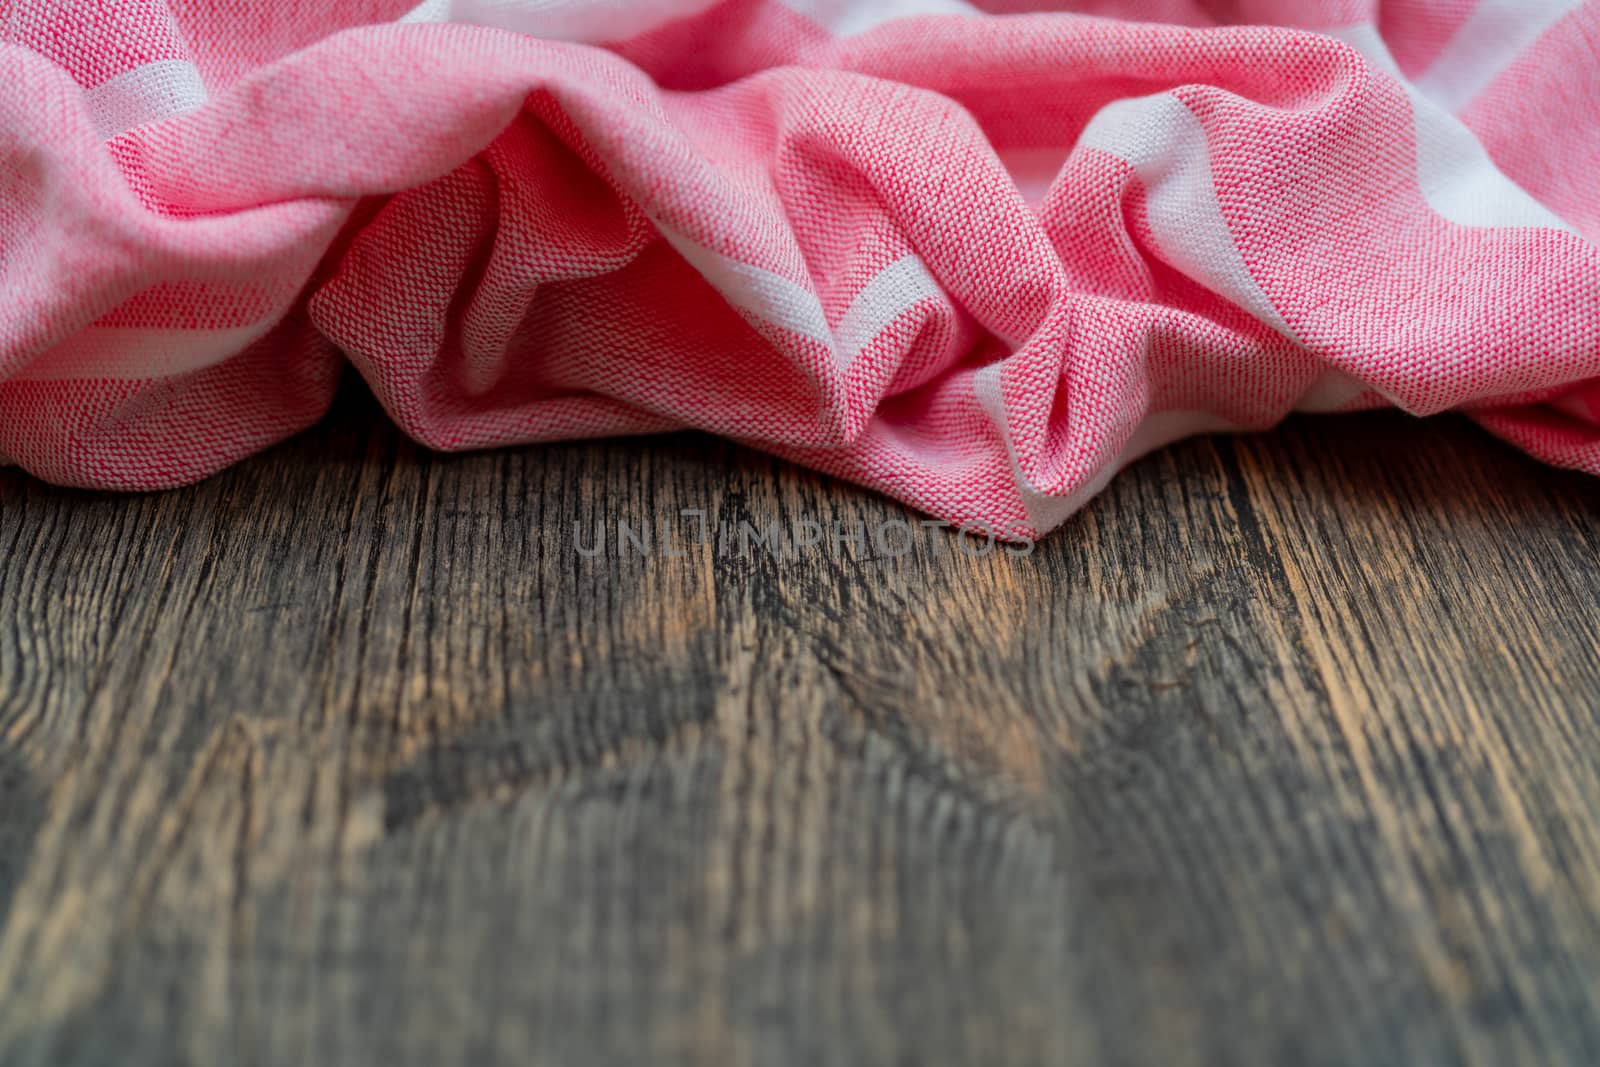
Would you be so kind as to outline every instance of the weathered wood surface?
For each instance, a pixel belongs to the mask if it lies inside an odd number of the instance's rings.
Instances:
[[[697,438],[563,446],[444,458],[407,445],[357,397],[325,427],[186,492],[120,497],[61,491],[0,471],[0,1064],[329,1064],[1403,1064],[1600,1063],[1600,658],[1597,482],[1536,466],[1459,421],[1379,416],[1300,421],[1262,438],[1193,440],[1143,461],[1031,556],[968,557],[947,534],[919,534],[913,555],[824,546],[792,555],[578,553],[573,530],[706,509],[713,527],[912,518],[897,505],[759,456]]]

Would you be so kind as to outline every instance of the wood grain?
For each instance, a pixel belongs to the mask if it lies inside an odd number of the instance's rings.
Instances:
[[[579,551],[597,527],[640,529],[703,508],[712,530],[917,519],[894,503],[706,438],[682,437],[440,457],[405,443],[354,390],[327,425],[188,491],[105,497],[0,475],[0,1064],[329,1064],[1484,1064],[1600,1062],[1600,657],[1595,631],[1600,505],[1594,481],[1538,467],[1461,422],[1383,415],[1301,420],[1263,437],[1193,440],[1144,460],[1031,555],[969,555],[949,532],[917,528],[907,555],[843,543],[784,553],[679,543],[682,554]]]

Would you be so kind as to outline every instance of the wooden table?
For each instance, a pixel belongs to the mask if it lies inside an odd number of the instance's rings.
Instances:
[[[148,496],[97,496],[0,475],[0,1064],[15,1065],[856,1064],[1600,1064],[1600,639],[1600,483],[1529,462],[1462,421],[1379,415],[1299,420],[1268,436],[1193,440],[1142,461],[1031,555],[968,555],[948,532],[804,551],[593,548],[592,533],[704,509],[711,530],[917,519],[898,504],[696,436],[439,457],[410,446],[353,390],[327,425],[190,490]]]

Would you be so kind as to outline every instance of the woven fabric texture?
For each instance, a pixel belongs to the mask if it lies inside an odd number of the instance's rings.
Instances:
[[[1032,538],[1059,524],[1135,457],[1188,433],[1266,428],[1293,410],[1459,410],[1546,462],[1600,472],[1600,0],[992,0],[327,0],[309,5],[213,0],[2,0],[0,13],[0,456],[52,482],[122,490],[191,483],[323,417],[346,362],[354,365],[404,432],[438,450],[699,427],[877,489],[951,522]]]

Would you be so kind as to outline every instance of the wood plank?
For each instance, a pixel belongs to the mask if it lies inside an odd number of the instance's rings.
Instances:
[[[949,531],[894,528],[890,543],[739,552],[738,530],[919,521],[897,504],[709,439],[682,437],[437,456],[410,446],[353,390],[329,424],[188,491],[123,498],[55,489],[0,471],[0,1061],[6,1064],[800,1063],[837,1062],[1139,1064],[1600,1062],[1600,655],[1593,626],[1600,503],[1591,480],[1538,467],[1457,420],[1381,415],[1299,420],[1267,436],[1193,440],[1144,460],[1034,553],[970,555]],[[671,520],[682,556],[618,546],[616,523],[638,530]],[[731,545],[689,543],[696,508]]]

